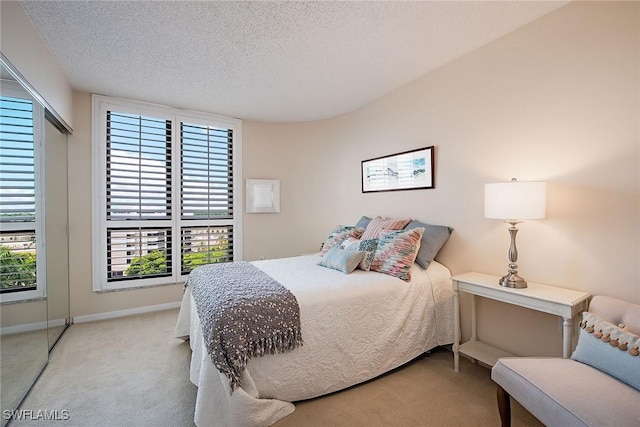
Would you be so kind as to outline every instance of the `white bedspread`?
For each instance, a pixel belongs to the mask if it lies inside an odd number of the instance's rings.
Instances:
[[[410,283],[379,273],[356,270],[350,275],[316,265],[319,258],[315,255],[257,262],[253,263],[293,292],[299,302],[304,345],[289,353],[266,356],[250,360],[242,380],[242,387],[230,394],[227,378],[215,369],[204,347],[199,320],[188,288],[183,298],[176,330],[176,337],[191,337],[192,358],[189,378],[198,388],[194,422],[199,426],[267,426],[294,411],[294,405],[290,402],[319,396],[366,381],[403,364],[432,348],[453,342],[453,295],[450,270],[435,261],[425,270],[414,264]]]

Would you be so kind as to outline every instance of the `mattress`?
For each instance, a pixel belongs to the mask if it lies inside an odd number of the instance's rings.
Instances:
[[[192,353],[190,379],[198,388],[194,420],[197,426],[268,426],[294,411],[293,402],[323,395],[369,380],[409,361],[432,348],[453,342],[453,294],[450,271],[434,260],[425,271],[415,263],[412,268],[412,279],[409,283],[381,273],[358,270],[348,274],[316,265],[320,256],[310,256],[258,261],[252,263],[294,293],[299,305],[304,345],[288,353],[263,356],[250,360],[241,381],[241,386],[231,394],[228,379],[214,368],[204,345],[200,323],[188,287],[183,297],[176,330],[176,337],[189,337]]]

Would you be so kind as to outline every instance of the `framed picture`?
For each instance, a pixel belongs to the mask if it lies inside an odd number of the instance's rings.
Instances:
[[[428,147],[362,161],[361,165],[362,193],[373,192],[420,189],[429,189],[434,188],[434,146]]]

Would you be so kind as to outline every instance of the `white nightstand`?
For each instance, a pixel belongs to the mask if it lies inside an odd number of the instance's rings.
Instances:
[[[563,357],[570,357],[573,326],[572,320],[575,315],[587,309],[590,293],[528,282],[528,288],[520,289],[508,288],[500,286],[498,276],[472,272],[453,277],[455,335],[453,348],[454,354],[454,371],[459,373],[459,352],[493,367],[498,358],[512,355],[477,340],[476,305],[475,295],[563,317]],[[472,324],[471,339],[460,346],[459,292],[465,292],[471,294],[471,318]]]

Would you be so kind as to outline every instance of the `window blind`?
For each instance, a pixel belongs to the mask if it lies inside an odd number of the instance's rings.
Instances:
[[[233,129],[216,128],[182,122],[180,126],[181,150],[181,219],[212,219],[233,218]]]
[[[139,227],[137,228],[130,228],[108,229],[107,234],[107,267],[108,279],[109,281],[171,276],[172,269],[171,228],[159,228]]]
[[[0,221],[5,222],[35,221],[36,202],[35,195],[34,129],[33,116],[33,104],[31,100],[1,96],[0,102]]]
[[[145,219],[166,219],[171,217],[171,121],[136,115],[116,113],[107,111],[107,183],[106,187],[107,207],[107,219],[125,220],[130,219],[140,220]]]
[[[37,289],[36,249],[35,242],[36,236],[34,230],[24,230],[26,231],[2,232],[0,235],[0,292],[4,293]]]
[[[187,274],[194,268],[201,265],[222,262],[228,262],[233,261],[233,226],[205,226],[203,227],[181,227],[181,270],[182,274]]]
[[[13,292],[33,290],[37,289],[36,238],[36,178],[34,132],[34,107],[33,100],[0,95],[0,221],[3,225],[0,235],[0,293],[4,294]]]

